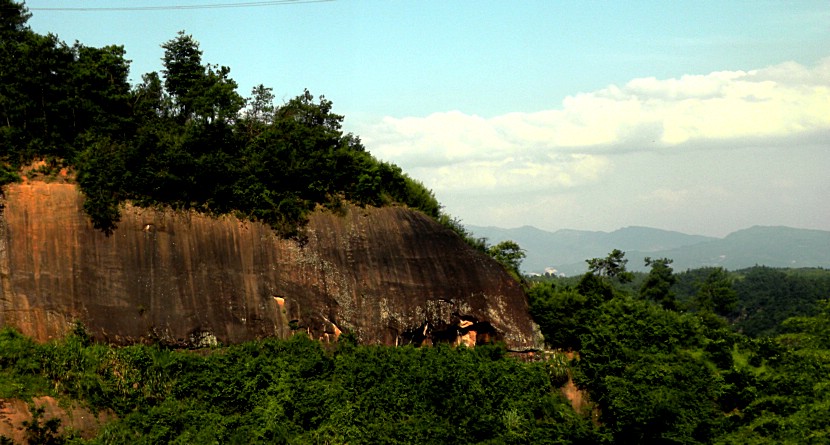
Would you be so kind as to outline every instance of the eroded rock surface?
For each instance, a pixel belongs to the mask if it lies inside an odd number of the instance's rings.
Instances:
[[[60,419],[58,434],[62,434],[70,429],[83,439],[90,439],[96,436],[103,425],[115,418],[115,414],[108,410],[104,410],[94,413],[87,408],[76,404],[69,404],[69,406],[61,406],[57,400],[49,396],[33,397],[31,403],[18,399],[0,399],[0,436],[4,436],[17,444],[32,443],[28,440],[25,422],[33,422],[32,409],[42,408],[43,412],[39,421],[41,426],[50,419]]]
[[[353,332],[362,343],[391,345],[440,341],[471,344],[500,339],[513,349],[535,347],[535,336],[522,290],[496,262],[470,248],[456,235],[420,213],[401,208],[349,208],[345,215],[317,211],[310,219],[305,243],[279,238],[266,226],[229,217],[212,218],[194,213],[127,207],[115,232],[108,237],[93,228],[82,210],[83,197],[74,184],[34,182],[5,186],[5,203],[0,224],[0,324],[12,326],[41,341],[65,335],[76,320],[84,323],[94,338],[118,344],[157,341],[185,346],[203,346],[275,336],[285,337],[300,329],[317,338],[334,340],[341,332]]]

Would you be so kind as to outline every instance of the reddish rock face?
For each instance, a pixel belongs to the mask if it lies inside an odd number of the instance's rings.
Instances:
[[[19,399],[0,399],[0,436],[4,436],[12,440],[16,444],[28,443],[26,429],[23,423],[32,421],[33,416],[30,407],[30,403],[35,407],[44,409],[42,421],[58,418],[61,422],[57,433],[62,434],[70,429],[85,439],[89,440],[95,437],[103,425],[115,418],[114,412],[107,410],[100,410],[96,413],[78,404],[73,403],[68,406],[64,406],[50,396],[32,397],[30,402]]]
[[[525,349],[537,345],[523,290],[496,262],[470,248],[458,236],[420,213],[402,208],[349,208],[343,216],[321,211],[311,216],[305,242],[281,239],[266,226],[229,217],[213,218],[194,213],[126,207],[118,227],[110,237],[94,229],[82,210],[83,197],[73,184],[30,183],[5,186],[5,206],[0,223],[0,324],[9,325],[41,341],[66,335],[75,321],[81,321],[96,339],[117,344],[154,341],[183,346],[203,346],[218,343],[233,343],[271,336],[285,337],[300,329],[316,338],[332,340],[342,332],[353,332],[361,343],[395,345],[411,343],[504,341],[510,349]]]

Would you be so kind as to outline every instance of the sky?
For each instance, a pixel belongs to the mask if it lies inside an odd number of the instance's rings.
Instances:
[[[624,2],[369,0],[298,1],[286,0],[28,0],[31,28],[40,34],[53,33],[70,45],[77,40],[86,46],[123,45],[131,62],[131,82],[140,82],[142,73],[161,71],[162,45],[183,30],[199,41],[204,63],[228,66],[244,97],[259,83],[272,88],[279,104],[307,90],[333,101],[335,113],[345,115],[344,129],[359,136],[374,157],[396,164],[435,193],[445,212],[466,224],[510,228],[528,225],[551,231],[566,229],[611,231],[628,226],[645,226],[716,237],[756,225],[777,225],[830,231],[830,1],[628,1]]]

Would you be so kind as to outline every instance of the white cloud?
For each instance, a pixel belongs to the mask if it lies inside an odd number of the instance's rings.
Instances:
[[[641,204],[648,204],[666,210],[677,210],[692,207],[699,201],[725,200],[729,198],[730,192],[721,187],[703,185],[690,188],[675,189],[666,187],[662,187],[640,196],[639,200]]]
[[[473,161],[494,161],[494,167],[507,158],[527,156],[541,163],[560,162],[559,158],[547,158],[551,153],[572,152],[593,153],[612,149],[622,144],[640,143],[642,149],[654,149],[681,144],[693,140],[719,140],[749,137],[784,136],[813,130],[830,128],[830,57],[811,69],[791,62],[753,71],[724,71],[664,80],[649,78],[635,79],[620,87],[613,85],[601,90],[567,97],[560,108],[532,113],[514,113],[488,118],[452,111],[432,114],[426,117],[384,118],[382,122],[361,131],[367,144],[377,156],[411,166],[448,165]]]
[[[532,160],[526,157],[509,157],[498,160],[483,160],[471,159],[440,166],[418,167],[407,169],[409,173],[425,182],[432,189],[465,193],[491,192],[495,191],[504,194],[522,191],[528,192],[546,190],[553,188],[566,188],[594,181],[602,174],[609,170],[611,161],[606,157],[587,154],[567,154],[559,156],[552,155],[543,160]]]
[[[792,162],[786,158],[754,159],[752,147],[767,145],[775,148],[766,152],[787,154],[801,146],[826,147],[830,130],[830,57],[812,67],[790,62],[752,71],[722,71],[662,80],[651,77],[634,79],[621,86],[614,85],[592,92],[566,97],[558,108],[529,113],[513,112],[489,118],[454,111],[435,113],[425,117],[385,118],[379,123],[358,130],[373,155],[397,164],[437,193],[453,215],[475,215],[480,224],[524,221],[533,225],[529,204],[563,193],[580,193],[580,206],[558,209],[560,219],[570,211],[579,222],[605,218],[605,227],[617,224],[606,220],[614,215],[599,214],[612,206],[624,213],[624,206],[642,206],[642,212],[628,212],[631,219],[659,216],[667,221],[684,208],[687,220],[694,208],[703,209],[701,202],[714,199],[718,204],[739,209],[750,190],[765,186],[763,176],[774,176],[777,168]],[[803,174],[826,188],[826,176],[817,166],[828,161],[827,151],[816,148],[800,157]],[[661,186],[639,184],[651,173],[664,171],[660,163],[683,152],[683,160]],[[750,159],[757,166],[753,171],[740,170]],[[724,155],[740,149],[743,157]],[[743,190],[743,197],[732,192],[733,187]],[[726,157],[731,160],[723,167],[718,167]],[[481,221],[488,215],[495,217],[493,221]]]

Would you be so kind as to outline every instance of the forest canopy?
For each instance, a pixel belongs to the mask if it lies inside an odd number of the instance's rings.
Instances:
[[[674,275],[668,258],[646,260],[652,272],[630,283],[626,274],[624,252],[615,250],[606,258],[587,260],[592,270],[580,277],[536,281],[528,291],[531,315],[539,325],[549,347],[578,353],[579,359],[571,362],[574,382],[595,401],[603,431],[611,437],[611,443],[706,443],[731,444],[828,443],[830,432],[826,419],[830,417],[830,317],[830,273],[824,270],[788,271],[757,267],[731,274],[722,268],[701,268]]]
[[[72,168],[86,198],[84,207],[96,227],[109,233],[118,225],[121,205],[128,200],[140,206],[160,205],[215,214],[230,213],[269,224],[283,235],[294,235],[317,206],[338,210],[346,203],[379,206],[401,203],[450,224],[431,191],[393,164],[374,159],[357,136],[342,131],[343,116],[334,113],[332,101],[305,91],[282,105],[275,104],[272,89],[260,84],[246,98],[239,95],[229,67],[204,63],[198,41],[183,31],[163,44],[162,71],[143,74],[138,85],[128,83],[129,65],[123,46],[89,47],[79,43],[69,46],[53,35],[39,35],[26,26],[29,15],[24,5],[10,0],[0,0],[0,182],[17,181],[20,169],[34,160],[47,160],[47,169]]]

